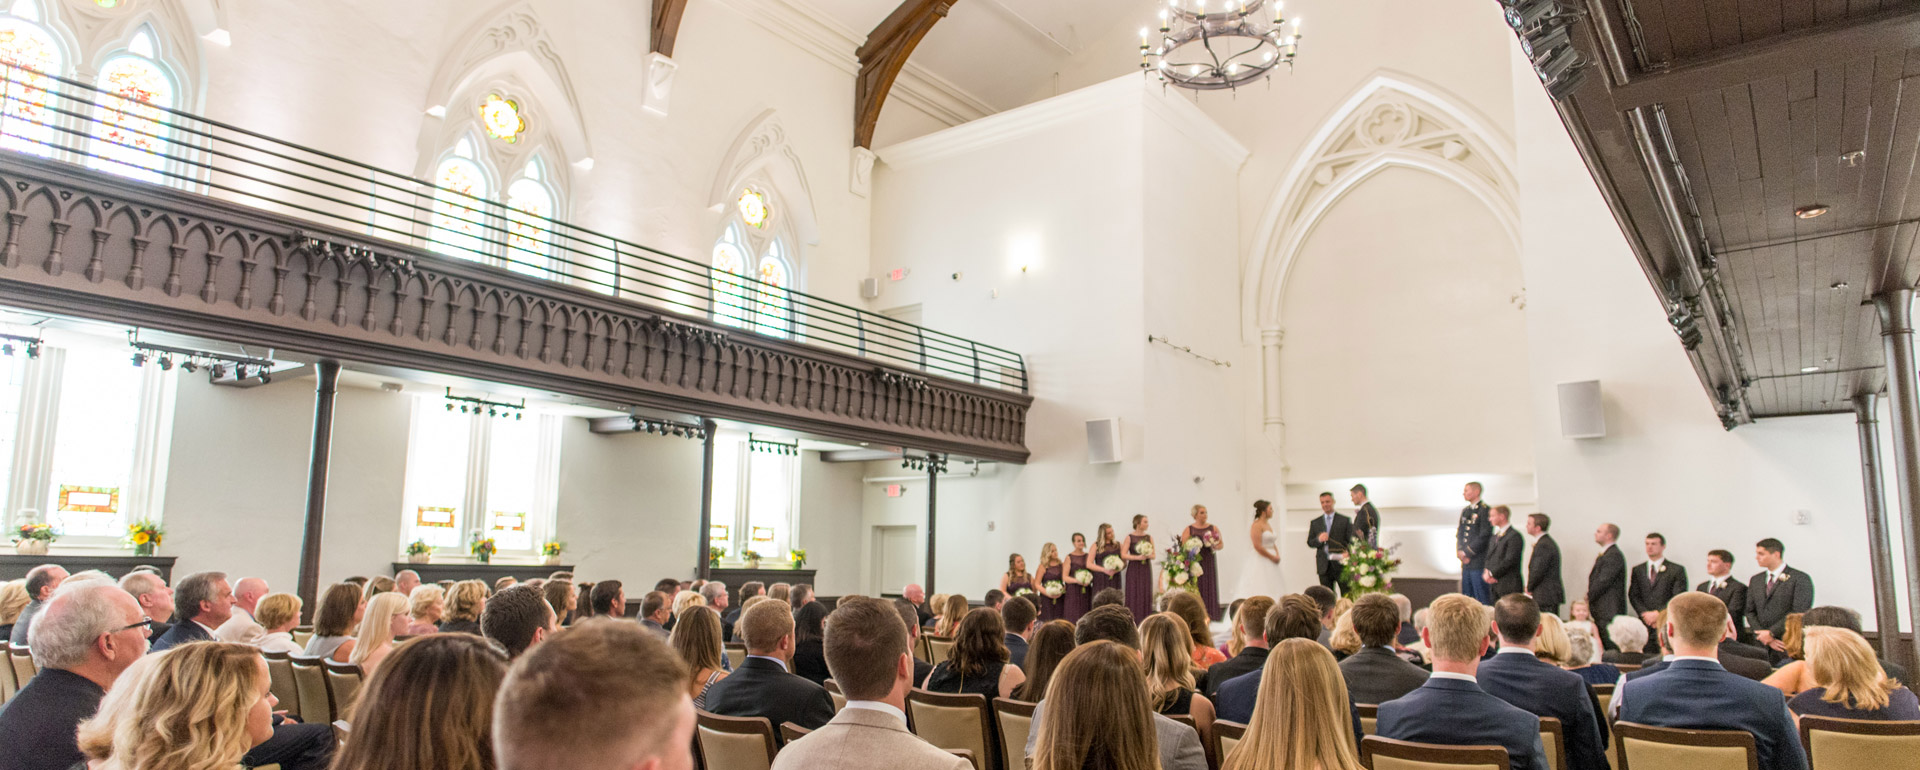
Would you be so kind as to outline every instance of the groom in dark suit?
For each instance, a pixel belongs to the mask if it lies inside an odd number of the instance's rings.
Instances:
[[[1527,517],[1527,534],[1536,538],[1527,567],[1526,592],[1533,597],[1541,612],[1557,615],[1565,598],[1565,591],[1562,580],[1560,550],[1548,531],[1551,525],[1550,517],[1542,513],[1533,513]]]
[[[1379,513],[1368,497],[1368,490],[1364,484],[1356,484],[1350,490],[1350,496],[1357,509],[1352,520],[1355,537],[1377,546],[1379,542],[1381,521]]]
[[[1490,513],[1490,520],[1494,532],[1490,542],[1483,579],[1491,588],[1491,595],[1496,600],[1507,595],[1522,592],[1525,584],[1522,561],[1525,543],[1519,532],[1510,526],[1510,509],[1504,505],[1494,507]]]
[[[1629,599],[1634,610],[1649,628],[1649,636],[1644,652],[1655,654],[1659,653],[1657,621],[1659,612],[1665,610],[1671,598],[1687,591],[1688,581],[1684,566],[1670,563],[1664,558],[1665,538],[1658,532],[1648,534],[1645,539],[1645,550],[1649,561],[1635,567],[1630,577]]]
[[[1621,614],[1626,602],[1626,562],[1616,543],[1620,533],[1618,525],[1603,522],[1594,533],[1595,542],[1602,549],[1590,571],[1586,597],[1596,628],[1605,630],[1613,618]],[[1615,651],[1614,643],[1602,633],[1603,648]]]
[[[1793,613],[1804,613],[1814,605],[1814,584],[1809,574],[1785,565],[1783,544],[1778,539],[1768,538],[1756,543],[1756,562],[1765,570],[1751,577],[1746,596],[1746,610],[1751,620],[1755,641],[1772,650],[1776,663],[1785,657],[1784,628],[1786,616]]]
[[[1344,515],[1334,512],[1334,496],[1329,492],[1322,492],[1318,498],[1323,514],[1311,522],[1307,536],[1307,544],[1316,551],[1315,564],[1320,584],[1339,593],[1345,593],[1340,581],[1345,553],[1353,537],[1351,520]]]

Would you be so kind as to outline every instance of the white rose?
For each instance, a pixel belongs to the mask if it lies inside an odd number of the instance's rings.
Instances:
[[[1201,565],[1196,563],[1192,566],[1190,571],[1194,577],[1198,577],[1204,574],[1204,569]]]
[[[1174,572],[1170,577],[1171,582],[1176,585],[1185,585],[1188,580],[1187,574],[1183,572]]]
[[[1370,588],[1376,585],[1377,581],[1375,577],[1370,575],[1364,575],[1357,580],[1362,586]]]
[[[1357,571],[1363,574],[1367,573],[1371,571],[1371,566],[1364,564],[1362,564],[1357,566]]]

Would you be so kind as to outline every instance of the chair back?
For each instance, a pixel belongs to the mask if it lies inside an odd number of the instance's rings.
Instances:
[[[322,656],[289,655],[289,660],[294,680],[297,704],[303,722],[310,724],[328,724],[336,719]]]
[[[700,750],[701,763],[704,770],[770,770],[774,757],[778,750],[774,730],[769,720],[763,717],[741,718],[720,716],[703,711],[697,711],[696,742]]]
[[[1920,756],[1920,722],[1902,721],[1874,721],[1808,716],[1802,716],[1799,727],[1803,746],[1808,754],[1812,770],[1833,770],[1837,768],[1862,768],[1913,767]]]
[[[1009,767],[1023,767],[1027,741],[1032,727],[1035,704],[1004,698],[996,698],[992,704],[999,736],[1002,756]]]
[[[949,659],[954,640],[950,637],[926,636],[929,654],[928,661],[935,665],[945,662]]]
[[[292,640],[296,645],[304,649],[313,635],[313,626],[297,626],[290,632]]]
[[[1454,746],[1408,742],[1368,735],[1360,742],[1361,765],[1372,770],[1509,770],[1509,761],[1506,749],[1500,746]]]
[[[1664,768],[1685,768],[1689,770],[1759,770],[1756,741],[1752,734],[1744,731],[1679,729],[1658,727],[1629,722],[1619,722],[1614,727],[1616,770],[1638,767],[1644,770],[1660,770]]]
[[[330,692],[335,719],[350,719],[357,692],[362,682],[362,672],[357,664],[335,662],[330,660],[323,660],[326,684]]]
[[[834,712],[837,714],[843,709],[848,699],[845,696],[835,681],[831,679],[824,680],[824,687],[828,692],[832,701]]]
[[[1611,684],[1590,685],[1597,697],[1601,708],[1600,718],[1611,721],[1610,716],[1612,712],[1611,707],[1616,685]]]
[[[1540,717],[1540,736],[1548,763],[1549,770],[1568,770],[1565,746],[1564,727],[1559,719],[1552,717]]]
[[[262,653],[269,669],[271,693],[278,699],[280,708],[286,711],[289,715],[297,718],[301,715],[290,654],[283,652],[266,651]]]
[[[1377,704],[1354,704],[1360,721],[1363,736],[1368,736],[1376,734],[1376,730],[1379,708]]]
[[[4,665],[0,665],[0,704],[10,700],[13,695],[17,691],[18,687],[10,660]],[[11,645],[4,640],[0,640],[0,654],[5,654],[10,658]]]
[[[1623,674],[1643,669],[1643,664],[1629,664],[1622,663],[1613,665]]]
[[[732,670],[739,670],[743,665],[748,653],[744,643],[726,643],[723,648]]]
[[[916,688],[908,694],[907,709],[913,730],[918,736],[939,748],[951,750],[962,749],[972,752],[975,770],[994,770],[996,753],[990,748],[995,744],[991,726],[993,721],[987,699],[980,694],[957,694],[935,693]]]
[[[1210,739],[1212,746],[1212,752],[1218,759],[1219,764],[1223,765],[1228,757],[1244,737],[1247,730],[1247,725],[1230,721],[1218,720],[1213,723]]]
[[[810,733],[811,731],[792,722],[783,722],[780,728],[781,741],[783,745],[790,744],[801,737]]]
[[[8,663],[12,673],[16,690],[25,688],[29,682],[37,672],[37,667],[33,660],[29,648],[9,645],[7,653]]]

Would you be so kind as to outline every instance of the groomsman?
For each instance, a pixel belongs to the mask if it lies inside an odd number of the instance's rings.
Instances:
[[[1352,541],[1353,533],[1351,519],[1334,511],[1334,496],[1329,492],[1322,492],[1318,498],[1323,514],[1311,522],[1306,543],[1316,551],[1316,568],[1320,584],[1334,591],[1336,595],[1345,593],[1340,581],[1347,545]]]
[[[1463,499],[1468,503],[1461,512],[1456,534],[1456,546],[1457,556],[1462,566],[1461,593],[1488,605],[1492,604],[1491,587],[1484,581],[1485,559],[1490,546],[1492,527],[1489,520],[1490,508],[1481,499],[1484,487],[1477,481],[1467,483],[1463,490]]]
[[[1673,597],[1687,591],[1688,581],[1684,565],[1669,564],[1664,557],[1665,537],[1657,532],[1646,535],[1644,548],[1648,561],[1636,567],[1631,576],[1629,599],[1633,608],[1650,630],[1645,653],[1659,653],[1657,622],[1659,614]]]
[[[1545,613],[1557,615],[1565,598],[1565,589],[1562,581],[1560,550],[1548,531],[1551,525],[1550,517],[1542,513],[1533,513],[1527,517],[1526,532],[1535,539],[1527,569],[1526,592],[1533,597],[1540,610]]]
[[[1814,583],[1807,573],[1787,566],[1784,561],[1784,547],[1780,540],[1768,538],[1756,543],[1756,563],[1765,570],[1751,577],[1746,596],[1746,612],[1750,618],[1755,639],[1759,644],[1775,651],[1774,658],[1777,662],[1785,656],[1784,627],[1786,616],[1793,613],[1804,613],[1814,605]]]
[[[1602,549],[1590,571],[1586,596],[1590,613],[1597,628],[1602,630],[1603,648],[1614,651],[1614,644],[1604,631],[1613,618],[1621,614],[1626,604],[1626,562],[1616,543],[1620,533],[1619,526],[1603,522],[1594,533],[1595,542]]]
[[[1709,579],[1698,584],[1695,590],[1712,595],[1721,600],[1727,607],[1739,641],[1748,644],[1752,644],[1753,634],[1745,619],[1748,590],[1746,585],[1729,576],[1736,557],[1732,553],[1723,549],[1716,549],[1709,552],[1706,567]]]
[[[1350,491],[1350,496],[1357,509],[1353,519],[1354,536],[1376,546],[1378,546],[1381,522],[1379,513],[1369,499],[1367,489],[1364,484],[1355,484]]]
[[[1525,542],[1522,536],[1510,526],[1510,509],[1504,505],[1493,507],[1489,516],[1493,530],[1483,572],[1483,582],[1491,587],[1492,594],[1496,599],[1525,590],[1522,560]]]

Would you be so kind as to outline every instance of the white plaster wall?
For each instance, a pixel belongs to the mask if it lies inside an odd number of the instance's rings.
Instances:
[[[817,570],[814,585],[818,595],[833,596],[864,592],[861,583],[865,561],[862,534],[863,507],[861,479],[865,463],[828,463],[820,461],[818,452],[804,451],[798,460],[801,474],[800,521],[796,542],[808,551],[808,567]]]

